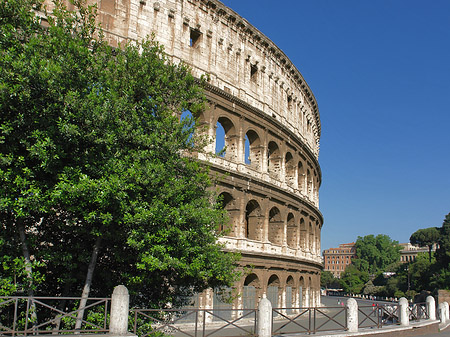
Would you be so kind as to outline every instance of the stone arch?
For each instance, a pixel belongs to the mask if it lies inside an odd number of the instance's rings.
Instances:
[[[306,282],[303,276],[300,276],[299,283],[299,307],[306,307],[306,305],[307,305],[305,300],[306,296]]]
[[[245,278],[243,285],[243,292],[242,296],[243,300],[243,308],[246,309],[255,309],[257,305],[258,301],[258,292],[260,291],[261,287],[260,281],[257,275],[252,273]]]
[[[263,149],[259,135],[253,130],[248,130],[245,136],[244,144],[245,152],[245,163],[256,169],[260,171],[261,169]]]
[[[305,174],[304,165],[301,160],[300,162],[299,160],[298,165],[297,171],[298,177],[297,181],[298,185],[298,188],[301,193],[305,194]]]
[[[239,210],[236,210],[235,201],[234,197],[230,193],[226,192],[219,193],[219,204],[221,208],[227,210],[230,218],[230,224],[220,224],[218,230],[221,234],[226,235],[235,236],[236,230],[235,225],[239,219]]]
[[[320,249],[321,241],[320,243],[321,235],[321,229],[318,221],[316,221],[315,226],[315,242],[316,254],[319,255],[320,255]]]
[[[276,207],[272,207],[270,211],[269,212],[269,227],[268,240],[272,243],[278,245],[282,245],[283,239],[283,222],[281,216],[280,210]]]
[[[308,242],[309,244],[308,248],[310,253],[314,253],[314,251],[315,241],[314,243],[315,232],[312,224],[310,220],[309,222],[308,229],[309,238]]]
[[[281,287],[281,283],[279,278],[276,274],[272,274],[269,279],[267,285],[267,297],[272,304],[272,307],[275,308],[279,307],[281,294],[282,290]]]
[[[267,151],[268,157],[268,172],[272,175],[278,178],[280,174],[281,170],[281,153],[279,148],[276,142],[272,141],[270,141],[268,145],[268,153]]]
[[[295,178],[295,166],[293,157],[291,153],[289,152],[287,152],[285,158],[285,179],[287,184],[291,186],[295,185],[294,184]]]
[[[296,306],[296,291],[294,278],[290,275],[289,275],[286,281],[285,296],[285,306],[287,309],[287,314],[291,314],[292,312],[292,308]]]
[[[226,117],[223,116],[218,118],[216,125],[216,139],[215,137],[216,145],[215,152],[220,156],[225,158],[229,160],[237,160],[237,137],[235,127],[232,121]]]
[[[263,237],[263,218],[260,206],[256,200],[250,200],[246,205],[244,234],[246,238],[253,240],[262,241]]]
[[[306,194],[309,199],[312,200],[313,192],[313,180],[311,172],[308,168],[306,171],[306,175],[307,187]]]
[[[304,218],[302,217],[300,220],[300,248],[305,252],[307,251],[308,235],[307,227],[306,226],[306,222]]]
[[[295,221],[295,217],[294,217],[293,213],[289,213],[287,217],[287,246],[294,249],[297,248],[298,242],[297,238],[298,232],[298,227]]]

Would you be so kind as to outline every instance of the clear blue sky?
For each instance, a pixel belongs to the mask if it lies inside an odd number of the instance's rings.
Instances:
[[[287,0],[283,1],[265,0],[223,0],[224,4],[236,11],[280,47],[301,72],[317,99],[322,123],[321,149],[319,159],[323,176],[320,192],[320,209],[324,216],[324,226],[322,230],[322,250],[353,241],[359,236],[371,234],[385,234],[400,242],[408,242],[411,234],[418,229],[433,226],[441,227],[444,216],[450,212],[450,0],[417,1],[413,0]]]

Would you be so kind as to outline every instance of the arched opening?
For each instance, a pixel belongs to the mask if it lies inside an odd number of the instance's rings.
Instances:
[[[291,186],[294,185],[295,177],[295,166],[292,154],[289,152],[288,152],[285,157],[285,175],[286,183]]]
[[[286,286],[286,292],[285,290],[286,298],[286,306],[287,310],[286,310],[288,315],[293,313],[292,309],[295,305],[295,284],[294,280],[292,276],[287,277]]]
[[[306,223],[303,217],[300,220],[300,247],[304,253],[307,249],[307,232]]]
[[[244,282],[242,298],[243,300],[243,309],[255,309],[258,302],[258,291],[260,288],[260,282],[256,274],[250,274],[245,278]]]
[[[220,224],[217,231],[223,235],[227,235],[234,236],[235,234],[235,229],[233,225],[237,220],[236,217],[238,218],[238,212],[236,215],[235,205],[233,196],[229,193],[228,192],[224,192],[220,194],[218,198],[221,208],[227,210],[228,213],[230,218],[230,223],[226,224]]]
[[[269,215],[269,227],[268,240],[272,243],[278,245],[282,245],[283,223],[279,209],[276,207],[274,207],[270,210]]]
[[[273,308],[275,308],[279,307],[280,289],[280,281],[277,275],[272,275],[269,279],[267,289],[267,298],[271,303]]]
[[[305,186],[305,182],[304,184],[305,178],[304,166],[303,164],[300,160],[298,164],[298,188],[301,193],[305,194],[304,190]]]
[[[215,153],[219,156],[225,158],[229,160],[235,160],[237,152],[237,145],[236,141],[237,139],[234,126],[232,122],[228,118],[224,117],[220,117],[216,124],[216,134]]]
[[[275,177],[279,178],[279,174],[281,169],[281,158],[280,151],[278,146],[275,142],[271,141],[268,145],[268,172]]]
[[[253,130],[249,130],[245,136],[245,146],[244,144],[245,152],[245,163],[258,170],[262,170],[261,169],[262,148],[260,139],[257,133]]]
[[[297,248],[297,238],[298,228],[296,222],[295,224],[295,219],[293,214],[289,212],[287,219],[287,244],[289,247],[294,249]]]
[[[313,181],[311,173],[309,169],[307,169],[307,174],[306,172],[307,178],[307,195],[310,200],[312,200],[313,190]]]
[[[316,221],[315,229],[316,229],[315,241],[316,253],[318,255],[320,255],[320,250],[321,252],[320,245],[320,235],[321,231],[320,226],[318,221]]]
[[[309,223],[309,251],[312,255],[314,252],[314,244],[315,246],[314,237],[314,230],[312,225],[310,221]]]
[[[263,227],[263,222],[260,205],[254,200],[252,200],[247,203],[246,207],[245,220],[245,232],[244,234],[246,238],[253,240],[262,241],[263,237],[262,235]]]
[[[305,280],[303,276],[301,276],[299,282],[299,307],[301,308],[306,306],[306,300],[305,302],[306,293]]]

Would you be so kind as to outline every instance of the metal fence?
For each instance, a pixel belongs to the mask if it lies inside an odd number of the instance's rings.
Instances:
[[[111,302],[110,298],[89,298],[85,307],[83,318],[78,318],[80,298],[66,297],[0,297],[0,336],[20,336],[50,334],[89,333],[109,333],[109,314]],[[140,337],[146,337],[150,335],[169,335],[177,337],[256,336],[257,326],[257,309],[202,309],[188,308],[186,309],[131,309],[129,317],[129,330]],[[348,310],[346,306],[332,307],[286,308],[272,308],[272,335],[280,335],[292,333],[314,334],[318,332],[337,331],[347,331],[347,322]],[[380,328],[387,325],[394,325],[399,323],[400,308],[398,304],[358,305],[358,328]],[[426,303],[417,303],[409,306],[408,312],[410,321],[416,321],[429,318]]]
[[[343,330],[347,329],[346,325],[347,309],[348,308],[340,306],[338,307],[329,307],[319,308],[315,307],[307,308],[273,308],[273,316],[277,315],[277,319],[273,319],[272,330],[272,335],[277,335],[291,333],[303,333],[312,334],[320,332]],[[289,312],[293,312],[296,314],[287,315],[288,310]]]
[[[110,299],[108,298],[89,298],[84,308],[78,308],[81,298],[65,297],[0,297],[0,335],[9,336],[22,336],[42,334],[69,333],[79,333],[108,332]],[[83,318],[77,317],[80,310],[84,310]],[[79,328],[76,329],[78,320]]]
[[[181,336],[185,337],[234,336],[256,336],[257,309],[216,309],[212,310],[204,309],[132,309],[133,314],[132,329],[133,333],[141,337],[162,334],[177,337]],[[224,317],[233,317],[229,319]]]

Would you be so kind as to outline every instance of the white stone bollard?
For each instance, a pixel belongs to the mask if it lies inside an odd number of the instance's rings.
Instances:
[[[258,305],[258,329],[257,333],[259,337],[272,337],[272,307],[271,302],[267,299],[265,294],[264,294]]]
[[[450,320],[450,316],[448,315],[450,315],[449,304],[448,302],[443,302],[446,310],[445,309],[446,321],[449,321]]]
[[[432,296],[428,296],[426,299],[426,304],[428,315],[430,320],[436,320],[436,310],[435,301],[433,297]]]
[[[128,335],[128,324],[129,302],[129,294],[127,289],[124,285],[120,285],[115,287],[112,295],[111,304],[110,327],[110,335]]]
[[[402,297],[399,301],[399,317],[400,325],[404,326],[408,326],[409,324],[409,309],[408,311],[409,305],[408,301],[406,298]]]
[[[438,306],[438,308],[440,320],[441,323],[446,323],[447,319],[446,314],[446,308],[444,303],[440,303]]]
[[[347,328],[349,332],[357,332],[358,330],[358,305],[356,300],[352,298],[349,298],[346,303],[347,309],[348,310],[347,315]]]

